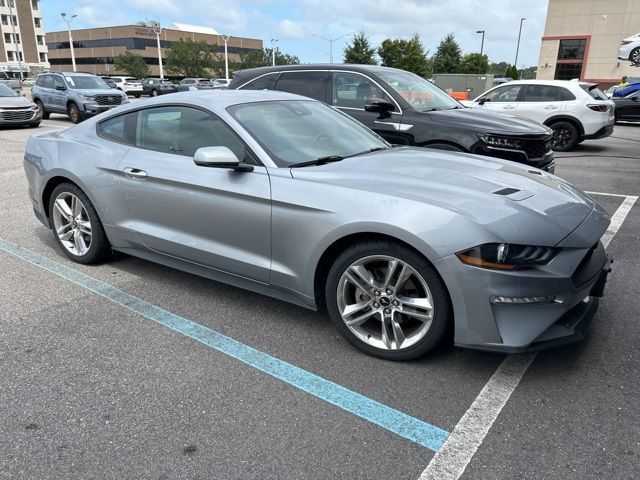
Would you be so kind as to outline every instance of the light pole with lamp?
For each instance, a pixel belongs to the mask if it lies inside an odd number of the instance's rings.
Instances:
[[[515,61],[514,65],[516,68],[517,71],[517,66],[519,50],[523,22],[527,19],[523,17],[520,21],[519,35],[518,36],[517,47]]]
[[[276,64],[276,45],[278,41],[278,39],[274,38],[271,39],[272,51],[272,66],[275,66]]]
[[[330,63],[333,63],[332,47],[333,43],[334,42],[347,36],[351,35],[351,33],[348,33],[341,36],[333,38],[327,38],[323,36],[319,35],[313,34],[313,36],[320,38],[328,42],[330,47],[329,53]]]
[[[224,42],[224,48],[225,68],[225,78],[227,82],[229,81],[228,60],[228,41],[230,37],[229,35],[221,35]]]
[[[151,27],[156,35],[157,42],[157,46],[159,65],[159,69],[160,79],[162,80],[164,79],[163,68],[162,55],[161,48],[160,37],[162,30],[161,25],[159,21],[151,21],[150,23]]]
[[[482,34],[481,47],[479,62],[478,69],[479,69],[478,73],[481,74],[483,54],[483,49],[485,37],[485,30],[480,30],[475,33],[480,34]]]
[[[69,39],[71,56],[73,72],[76,72],[76,66],[72,35],[71,30],[71,24],[72,20],[78,16],[75,14],[68,18],[67,17],[66,13],[62,12],[61,16],[63,20],[67,25],[68,31],[68,37]]]

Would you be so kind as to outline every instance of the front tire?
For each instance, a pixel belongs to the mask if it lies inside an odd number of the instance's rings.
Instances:
[[[151,92],[151,96],[154,97],[158,96],[158,90],[154,89],[152,89]]]
[[[134,96],[136,99],[140,98],[141,95],[139,94],[134,94]]]
[[[107,257],[110,253],[111,249],[102,224],[94,207],[89,199],[83,191],[75,185],[70,183],[63,183],[54,188],[50,198],[49,209],[49,217],[56,242],[67,256],[75,262],[85,264],[97,263]]]
[[[40,124],[40,122],[35,122],[37,123],[32,123],[27,126],[30,128],[38,128]]]
[[[72,102],[68,105],[67,112],[68,116],[72,122],[72,123],[77,124],[81,122],[82,118],[81,113],[77,105],[73,102]]]
[[[640,64],[640,47],[636,48],[630,52],[629,59],[633,64]]]
[[[573,123],[566,121],[558,121],[551,124],[550,127],[553,131],[552,149],[559,152],[563,152],[571,150],[577,145],[580,137],[577,127]]]
[[[354,346],[364,352],[380,358],[396,361],[410,360],[422,356],[434,348],[443,338],[452,317],[448,293],[443,282],[431,264],[418,253],[407,247],[385,240],[376,240],[357,243],[345,250],[335,261],[328,274],[325,290],[325,300],[330,318],[343,337]]]

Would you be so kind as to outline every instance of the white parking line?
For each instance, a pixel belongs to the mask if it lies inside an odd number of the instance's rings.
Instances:
[[[431,460],[429,464],[422,473],[419,480],[458,480],[462,475],[486,436],[488,432],[530,365],[537,355],[533,353],[524,355],[509,355],[504,360],[468,409],[440,449]],[[637,200],[638,196],[621,196],[625,198],[612,217],[610,226],[602,238],[603,246],[607,247],[622,225],[631,209]],[[592,194],[616,196],[622,195],[590,192]]]

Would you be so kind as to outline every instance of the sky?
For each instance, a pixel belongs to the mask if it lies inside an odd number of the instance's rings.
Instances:
[[[333,38],[348,35],[333,43],[334,62],[342,61],[344,48],[353,33],[364,31],[376,47],[386,38],[408,38],[418,33],[426,50],[433,54],[442,37],[453,32],[464,53],[480,51],[481,35],[475,31],[486,30],[484,50],[492,62],[506,61],[514,63],[520,19],[525,16],[517,67],[537,65],[545,21],[548,0],[257,0],[119,0],[112,2],[101,0],[41,0],[46,31],[66,30],[59,13],[77,14],[72,28],[88,28],[102,26],[131,24],[141,20],[158,19],[164,27],[177,22],[211,27],[223,34],[262,39],[265,46],[270,46],[270,39],[277,38],[279,50],[298,56],[302,63],[329,62],[329,43],[313,35]]]

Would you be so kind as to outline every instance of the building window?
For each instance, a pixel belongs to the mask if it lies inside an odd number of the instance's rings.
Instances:
[[[20,38],[20,34],[16,33],[15,36],[15,42],[16,44],[20,44],[21,43]]]
[[[39,9],[38,0],[31,0],[32,8],[32,10],[37,10]]]
[[[558,59],[563,60],[570,60],[577,59],[582,60],[584,57],[586,45],[586,39],[571,39],[567,40],[560,40],[560,45],[558,53]]]
[[[41,63],[46,63],[47,61],[47,57],[46,53],[40,52],[39,54],[39,58]]]
[[[44,45],[44,37],[40,35],[38,35],[36,36],[37,40],[37,44],[40,45]]]
[[[4,33],[4,42],[5,44],[9,44],[13,43],[12,35],[9,33]]]
[[[4,0],[0,0],[0,7],[6,7],[9,3],[12,8],[15,8],[15,5],[14,0],[8,0],[10,1]]]
[[[9,15],[1,15],[1,21],[3,25],[9,25]],[[17,19],[15,15],[12,16],[13,25],[17,26]]]
[[[582,67],[582,62],[578,63],[559,63],[556,65],[556,69],[554,78],[558,80],[569,80],[581,77]]]
[[[35,28],[42,28],[42,19],[37,17],[34,17],[34,22]]]

